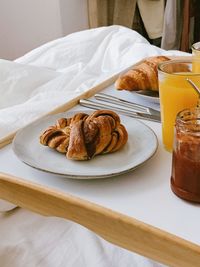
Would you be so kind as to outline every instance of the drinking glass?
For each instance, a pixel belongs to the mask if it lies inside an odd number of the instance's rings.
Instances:
[[[192,55],[197,57],[200,58],[200,42],[197,42],[193,44],[191,48],[192,48]]]
[[[198,43],[194,43],[191,48],[192,48],[192,55],[194,59],[199,59],[200,61],[200,42],[196,42]],[[194,60],[193,67],[193,68],[196,72],[198,71],[200,72],[199,66],[197,62],[197,65]]]
[[[188,57],[188,59],[176,60],[170,60],[159,64],[158,67],[159,91],[160,99],[161,116],[162,128],[162,136],[163,144],[166,150],[172,153],[174,134],[174,126],[177,113],[184,109],[193,107],[197,106],[198,102],[198,95],[197,93],[188,82],[186,79],[188,78],[194,82],[199,88],[200,86],[200,68],[200,60],[192,57]],[[194,69],[194,63],[196,67]]]

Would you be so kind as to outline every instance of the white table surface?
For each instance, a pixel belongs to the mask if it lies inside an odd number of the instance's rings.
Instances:
[[[159,228],[192,242],[200,245],[200,233],[199,229],[200,221],[200,213],[199,211],[200,205],[187,202],[179,198],[173,194],[170,188],[171,163],[172,159],[171,153],[165,151],[162,145],[161,130],[161,123],[142,121],[153,129],[158,138],[159,146],[155,155],[143,165],[131,172],[126,174],[110,178],[91,180],[75,180],[43,172],[30,167],[21,162],[15,155],[12,150],[11,145],[6,146],[0,150],[0,172],[7,173],[39,184],[86,200],[129,216]],[[140,96],[136,96],[128,92],[114,92],[112,86],[103,91],[117,95],[126,99],[131,99],[136,102],[155,107],[159,109],[158,105],[145,102]],[[74,109],[83,109],[83,107],[77,107]]]

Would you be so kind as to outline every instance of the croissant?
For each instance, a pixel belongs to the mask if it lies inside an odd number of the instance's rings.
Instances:
[[[122,148],[126,143],[128,139],[128,134],[125,127],[120,123],[120,118],[115,112],[108,110],[98,110],[89,115],[85,113],[79,113],[75,114],[72,118],[62,118],[58,120],[54,126],[51,126],[43,132],[40,136],[40,142],[41,144],[57,150],[58,152],[65,153],[68,159],[77,160],[87,160],[92,158],[97,155],[102,154],[111,153],[116,151]]]
[[[123,75],[118,78],[115,83],[115,88],[119,90],[126,90],[130,91],[139,90],[151,90],[158,91],[158,74],[157,67],[160,62],[169,60],[169,58],[164,56],[155,56],[157,57],[152,57],[145,60],[134,68],[130,70]]]

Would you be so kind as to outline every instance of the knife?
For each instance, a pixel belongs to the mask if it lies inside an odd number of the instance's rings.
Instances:
[[[160,118],[160,111],[156,110],[152,108],[148,107],[138,104],[131,102],[120,98],[114,97],[116,96],[109,95],[102,93],[97,93],[99,94],[95,94],[95,98],[98,100],[107,102],[122,106],[127,108],[131,108],[131,109],[136,111],[137,112],[146,113],[152,115],[154,115]]]
[[[106,104],[102,102],[94,101],[96,100],[84,99],[80,99],[79,102],[80,105],[86,107],[97,110],[102,109],[109,109],[134,118],[147,120],[151,121],[160,122],[160,116],[155,115],[146,113],[138,112],[131,110],[131,108],[127,109],[122,108],[118,106],[114,106],[110,104]]]

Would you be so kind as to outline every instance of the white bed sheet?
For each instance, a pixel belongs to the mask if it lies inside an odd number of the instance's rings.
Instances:
[[[0,68],[5,75],[0,75],[0,84],[10,90],[8,94],[1,93],[0,125],[0,138],[23,126],[34,119],[79,94],[86,91],[92,86],[147,56],[161,55],[172,55],[185,54],[177,51],[166,51],[151,45],[140,35],[136,32],[120,26],[109,26],[75,33],[46,44],[34,50],[13,62],[0,61]],[[20,208],[0,214],[0,267],[6,267],[31,266],[44,267],[65,267],[95,267],[118,267],[138,266],[142,267],[161,266],[157,263],[108,243],[86,229],[74,223],[58,218],[47,218]],[[5,211],[14,207],[9,203],[0,200],[0,210]]]
[[[47,218],[23,209],[17,208],[16,210],[0,215],[0,234],[1,238],[0,245],[0,266],[5,267],[88,267],[160,267],[161,265],[143,257],[111,244],[87,229],[79,225],[63,219],[57,218]]]

